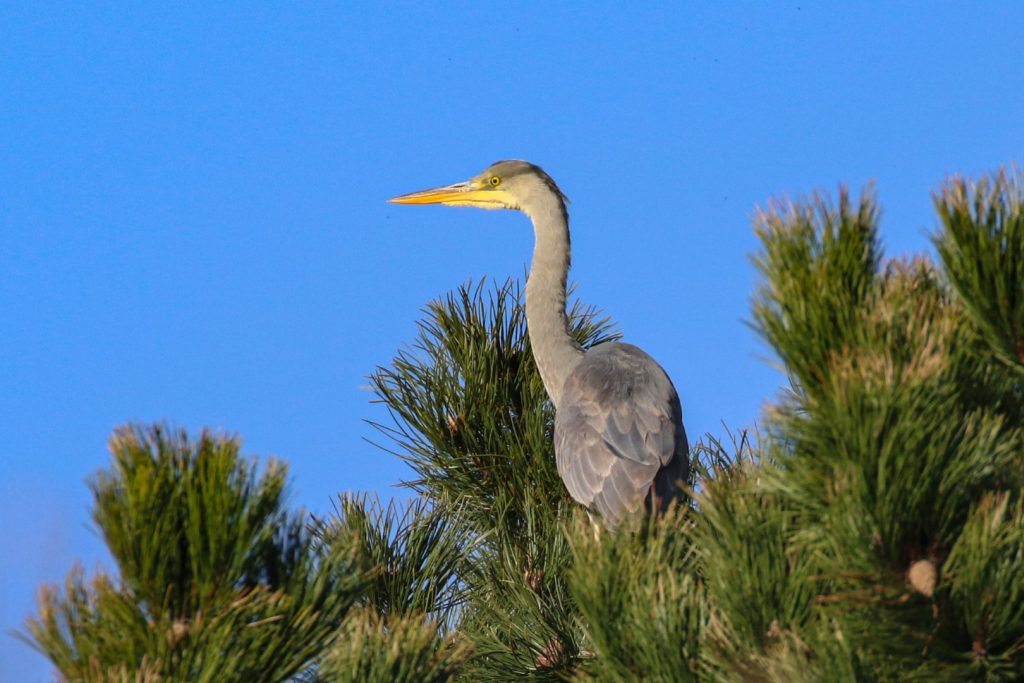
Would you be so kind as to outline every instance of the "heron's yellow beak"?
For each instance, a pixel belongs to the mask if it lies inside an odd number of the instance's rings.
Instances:
[[[475,206],[485,208],[501,208],[510,206],[507,195],[503,190],[485,185],[482,186],[470,181],[406,194],[394,197],[388,200],[392,204],[442,204],[454,206]]]

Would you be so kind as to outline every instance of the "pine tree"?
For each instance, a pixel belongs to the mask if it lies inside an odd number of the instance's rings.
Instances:
[[[341,547],[322,543],[308,531],[302,515],[284,510],[286,467],[275,460],[268,461],[259,477],[257,463],[240,458],[238,440],[205,432],[193,441],[187,434],[159,426],[122,428],[111,439],[113,462],[109,470],[101,471],[91,484],[95,500],[93,517],[118,567],[117,577],[102,572],[87,580],[82,569],[73,569],[63,590],[44,589],[40,597],[40,614],[27,624],[32,643],[51,660],[63,679],[71,681],[284,681],[307,671],[332,639],[367,581]]]
[[[757,215],[759,287],[753,302],[753,323],[786,370],[790,385],[767,408],[755,439],[743,432],[721,441],[710,434],[693,447],[692,499],[655,518],[634,519],[613,534],[597,532],[557,479],[551,442],[553,411],[533,364],[518,283],[468,285],[429,306],[414,343],[371,377],[390,418],[377,424],[386,448],[411,465],[415,498],[406,507],[358,496],[340,497],[335,513],[306,526],[280,508],[283,469],[270,464],[261,480],[237,455],[237,442],[203,435],[197,443],[159,431],[123,431],[114,438],[114,466],[95,481],[96,519],[118,563],[119,580],[100,575],[89,584],[75,571],[65,592],[45,592],[30,635],[69,680],[214,680],[285,680],[298,675],[316,681],[1024,681],[1024,177],[1013,169],[974,182],[953,178],[934,197],[941,227],[934,238],[938,258],[884,259],[879,239],[879,212],[873,193],[772,203]],[[585,348],[617,338],[612,324],[578,303],[572,311],[573,332]]]

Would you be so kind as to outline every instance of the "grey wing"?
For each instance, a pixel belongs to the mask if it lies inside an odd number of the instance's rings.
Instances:
[[[600,514],[607,526],[613,527],[647,501],[652,489],[662,504],[682,493],[677,482],[686,478],[689,466],[687,444],[678,396],[666,373],[649,355],[631,344],[603,344],[589,351],[566,380],[556,414],[555,447],[558,471],[574,500]]]

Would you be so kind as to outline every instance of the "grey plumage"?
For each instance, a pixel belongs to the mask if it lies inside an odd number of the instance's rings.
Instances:
[[[613,527],[644,504],[662,505],[680,495],[678,482],[686,478],[688,471],[688,448],[678,396],[667,374],[648,354],[631,344],[608,343],[590,349],[566,380],[556,416],[555,447],[558,471],[573,498],[601,516],[606,526]]]
[[[688,450],[678,395],[664,370],[645,352],[629,344],[609,343],[584,351],[570,334],[565,310],[567,277],[570,261],[570,240],[565,196],[547,173],[531,163],[516,160],[497,162],[470,181],[395,197],[392,202],[410,204],[442,203],[450,205],[521,210],[529,216],[534,226],[535,246],[526,291],[527,322],[534,357],[546,389],[556,409],[555,444],[557,469],[573,499],[600,515],[606,527],[612,528],[643,506],[659,508],[682,495],[681,484],[689,470]]]

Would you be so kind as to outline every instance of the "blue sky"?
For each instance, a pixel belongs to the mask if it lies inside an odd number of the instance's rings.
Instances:
[[[118,423],[165,420],[194,430],[206,425],[243,436],[247,453],[280,456],[290,462],[295,504],[322,511],[339,490],[376,490],[387,496],[406,472],[398,460],[367,445],[365,419],[385,419],[364,377],[412,338],[423,304],[470,278],[519,276],[530,256],[532,236],[525,218],[509,213],[388,205],[387,196],[466,178],[499,158],[525,158],[544,166],[572,199],[574,277],[581,297],[615,317],[628,339],[650,351],[675,378],[691,438],[751,424],[783,381],[746,322],[753,285],[751,213],[770,197],[877,181],[887,254],[925,251],[935,223],[929,192],[949,173],[981,173],[1020,157],[1024,133],[1021,36],[1024,6],[1018,3],[630,3],[562,3],[409,3],[352,8],[347,4],[286,4],[187,9],[172,3],[11,3],[0,6],[0,507],[7,543],[0,565],[0,628],[21,626],[40,582],[60,581],[76,559],[90,568],[111,566],[90,519],[86,477],[107,463],[106,438]],[[4,635],[0,639],[0,681],[48,679],[46,660]]]

